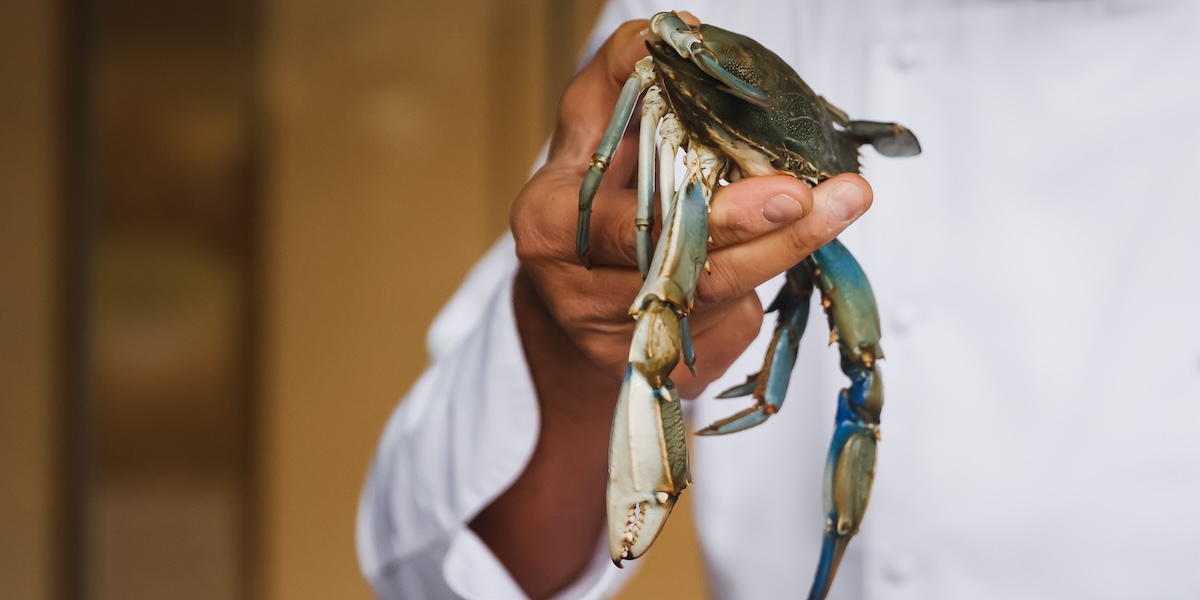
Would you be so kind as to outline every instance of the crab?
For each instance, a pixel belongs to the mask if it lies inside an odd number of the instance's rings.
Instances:
[[[750,176],[788,174],[813,186],[840,173],[859,172],[859,147],[868,143],[885,156],[912,156],[921,152],[916,136],[899,124],[854,120],[811,90],[781,58],[750,38],[709,25],[691,26],[673,12],[653,16],[646,42],[650,55],[638,62],[622,92],[580,189],[576,252],[589,269],[588,238],[592,199],[641,96],[643,109],[639,143],[638,207],[635,223],[638,264],[644,283],[629,309],[636,326],[611,431],[607,503],[610,555],[615,564],[642,556],[660,532],[680,493],[690,481],[684,424],[678,393],[668,376],[681,360],[694,371],[695,357],[687,325],[697,281],[706,266],[707,216],[713,192],[723,182]],[[839,394],[834,435],[826,461],[823,491],[826,525],[810,598],[826,597],[844,551],[862,522],[873,483],[883,397],[878,361],[883,358],[878,313],[870,284],[854,257],[835,239],[787,271],[785,284],[768,310],[779,314],[762,370],[718,397],[752,397],[754,404],[697,432],[701,435],[729,434],[761,424],[781,408],[807,321],[812,290],[817,289],[849,383]],[[655,246],[652,237],[655,181],[660,192],[662,230]],[[676,187],[673,157],[684,148],[684,180]]]

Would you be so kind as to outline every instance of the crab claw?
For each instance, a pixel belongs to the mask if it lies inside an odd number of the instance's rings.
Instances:
[[[713,53],[705,44],[701,33],[682,20],[675,12],[659,12],[651,18],[651,30],[660,38],[672,46],[681,57],[688,58],[702,71],[726,86],[725,91],[745,101],[763,108],[777,108],[778,102],[757,86],[743,80],[722,67]]]
[[[622,559],[636,559],[649,548],[663,527],[679,494],[690,481],[683,416],[678,395],[668,376],[679,362],[682,323],[672,306],[653,296],[648,296],[638,314],[627,369],[616,407],[610,441],[607,509],[611,558],[618,567]]]
[[[611,431],[607,501],[610,553],[613,563],[620,567],[622,560],[638,558],[648,549],[661,531],[679,494],[690,481],[682,412],[677,392],[668,379],[662,388],[655,388],[631,363],[627,369],[618,401]]]
[[[881,155],[889,157],[906,157],[915,156],[921,153],[921,148],[916,136],[909,130],[900,124],[855,120],[848,123],[846,131],[864,143],[870,143]]]

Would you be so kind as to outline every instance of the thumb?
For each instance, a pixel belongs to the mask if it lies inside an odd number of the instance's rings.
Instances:
[[[832,240],[867,210],[872,202],[872,191],[865,179],[855,174],[841,174],[813,188],[812,212],[792,224],[747,241],[716,249],[708,254],[710,265],[710,276],[701,278],[696,291],[698,303],[717,303],[749,293],[756,287],[802,260],[814,251]]]

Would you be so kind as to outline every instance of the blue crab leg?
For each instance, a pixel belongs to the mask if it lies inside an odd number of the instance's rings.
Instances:
[[[723,165],[712,151],[695,143],[690,143],[687,160],[688,169],[682,192],[677,195],[675,207],[668,213],[669,217],[651,262],[650,269],[652,276],[647,279],[631,307],[631,314],[636,314],[651,295],[673,305],[684,315],[691,310],[696,282],[707,257],[708,230],[707,225],[708,203]]]
[[[581,263],[589,270],[592,265],[589,253],[589,232],[592,201],[633,113],[638,97],[653,82],[655,77],[652,58],[648,56],[636,62],[634,71],[624,85],[620,94],[611,119],[603,135],[597,150],[591,158],[590,165],[581,186],[579,196],[579,214],[577,224],[576,251]]]
[[[659,122],[665,114],[667,109],[666,101],[662,98],[659,87],[651,85],[647,90],[643,99],[643,115],[640,127],[638,177],[637,189],[638,193],[638,200],[635,224],[637,231],[636,245],[638,265],[641,276],[644,280],[648,274],[651,258],[652,230],[654,211],[655,151],[655,136]]]
[[[667,225],[674,202],[676,190],[675,181],[675,163],[677,154],[685,139],[685,133],[682,124],[674,113],[667,113],[663,118],[658,129],[658,133],[661,139],[659,150],[659,187],[661,203],[661,210],[663,225]]]
[[[812,254],[809,259],[830,325],[830,342],[837,343],[841,356],[841,369],[850,378],[850,386],[840,391],[834,436],[826,462],[823,497],[827,520],[820,559],[809,598],[815,600],[825,599],[849,540],[857,533],[866,510],[874,477],[883,395],[877,360],[883,357],[879,344],[879,320],[873,292],[860,266],[846,248],[836,239]]]
[[[812,266],[806,260],[788,270],[784,287],[780,291],[768,311],[779,311],[772,342],[768,349],[762,370],[748,378],[745,383],[725,391],[717,398],[734,398],[753,394],[754,405],[728,418],[717,421],[696,433],[700,435],[719,435],[743,430],[762,423],[779,410],[785,398],[798,350],[798,345],[807,325],[813,283]]]
[[[704,44],[702,35],[685,22],[674,12],[659,12],[651,20],[651,31],[672,46],[681,57],[688,58],[704,72],[728,87],[726,91],[743,100],[764,108],[774,108],[778,103],[769,97],[765,91],[735,76],[720,65],[711,51]]]
[[[629,311],[637,317],[628,368],[618,400],[610,442],[607,510],[611,559],[619,566],[622,560],[638,558],[657,537],[678,496],[688,482],[685,436],[681,417],[674,417],[679,401],[669,377],[683,353],[684,319],[691,309],[696,281],[705,261],[707,249],[707,207],[716,178],[713,154],[694,145],[689,151],[687,178],[656,248],[649,275]]]
[[[659,186],[662,209],[662,218],[664,227],[673,217],[672,213],[675,195],[675,161],[678,150],[685,140],[685,132],[682,124],[674,113],[667,113],[662,119],[658,129],[658,134],[661,139],[658,155]],[[695,356],[687,320],[685,316],[681,321],[683,359],[685,364],[694,374],[695,370]]]
[[[686,316],[681,319],[681,338],[682,356],[685,366],[695,375],[695,354],[687,318]]]

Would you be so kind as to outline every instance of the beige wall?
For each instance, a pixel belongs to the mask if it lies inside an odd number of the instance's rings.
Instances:
[[[55,596],[56,524],[53,511],[57,508],[56,429],[57,408],[56,361],[57,274],[58,188],[57,65],[57,23],[53,2],[0,3],[0,598],[44,600]]]
[[[456,45],[485,30],[486,8],[442,3],[346,2],[284,2],[269,4],[265,70],[267,113],[266,163],[263,415],[261,431],[263,598],[366,598],[369,594],[354,561],[353,532],[356,499],[373,444],[390,409],[425,363],[421,331],[470,263],[502,227],[486,204],[484,144],[487,138],[487,104],[478,84],[487,77],[478,48]]]

